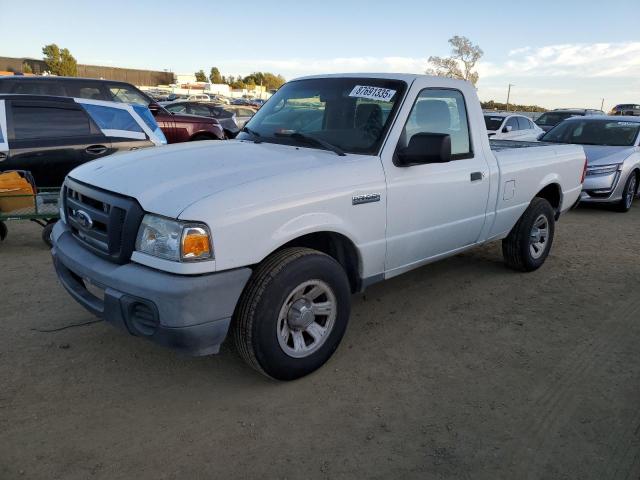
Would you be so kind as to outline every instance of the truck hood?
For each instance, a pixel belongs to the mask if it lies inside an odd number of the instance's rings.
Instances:
[[[109,191],[135,198],[146,211],[177,219],[186,207],[204,198],[235,186],[274,176],[286,174],[301,170],[309,170],[340,161],[344,162],[346,158],[337,156],[332,152],[307,148],[264,143],[257,144],[247,141],[228,140],[224,141],[206,141],[177,144],[119,154],[92,161],[76,168],[68,175],[73,179]]]
[[[588,166],[593,166],[614,164],[618,164],[622,163],[635,151],[635,147],[615,146],[583,145],[583,146],[587,159]]]

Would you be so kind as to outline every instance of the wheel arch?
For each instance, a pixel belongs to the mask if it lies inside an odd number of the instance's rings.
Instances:
[[[328,230],[323,230],[304,234],[288,241],[270,252],[265,258],[267,258],[277,252],[290,247],[304,247],[313,249],[319,251],[328,255],[335,259],[344,269],[348,277],[352,293],[359,292],[362,288],[361,263],[361,255],[358,248],[352,240],[344,234]]]
[[[534,198],[537,197],[542,198],[548,201],[551,205],[555,212],[555,219],[557,220],[560,214],[562,205],[563,195],[561,187],[559,184],[554,182],[555,183],[549,183],[535,194]]]

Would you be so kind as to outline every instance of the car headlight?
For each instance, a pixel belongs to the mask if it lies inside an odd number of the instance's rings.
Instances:
[[[183,262],[206,260],[214,258],[211,243],[211,237],[208,227],[204,224],[199,223],[178,221],[155,215],[146,214],[142,221],[138,233],[135,246],[136,250],[154,256],[172,261]]]
[[[621,169],[622,164],[614,164],[610,165],[606,165],[589,167],[587,169],[587,176],[604,175],[610,174],[615,172]]]

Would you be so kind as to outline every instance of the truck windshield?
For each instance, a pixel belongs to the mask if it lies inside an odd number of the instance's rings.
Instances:
[[[627,146],[633,146],[640,130],[640,122],[617,121],[607,120],[595,120],[586,118],[583,120],[573,120],[562,123],[543,136],[542,141],[546,142],[588,145]]]
[[[504,122],[504,117],[486,115],[484,116],[486,128],[489,131],[494,131],[499,129],[502,124],[503,120]]]
[[[379,149],[407,87],[405,82],[395,80],[368,78],[319,78],[293,81],[280,88],[252,118],[247,125],[247,131],[241,133],[237,138],[257,140],[261,142],[275,143],[326,149],[328,144],[348,153],[375,155]],[[309,138],[321,140],[325,145],[318,141],[309,142]]]

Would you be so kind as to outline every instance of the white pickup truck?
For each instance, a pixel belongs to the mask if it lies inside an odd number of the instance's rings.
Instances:
[[[306,77],[286,83],[251,120],[236,141],[197,142],[117,155],[85,164],[68,174],[61,196],[61,219],[52,231],[53,259],[59,278],[70,294],[90,311],[136,335],[196,356],[216,353],[230,330],[241,356],[255,369],[275,379],[288,380],[304,376],[326,363],[339,344],[349,321],[351,295],[377,282],[488,242],[501,240],[506,264],[523,272],[541,267],[553,243],[555,221],[579,199],[585,168],[585,155],[581,146],[498,142],[490,146],[480,105],[473,87],[463,81],[406,74],[352,74]]]

